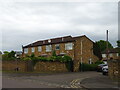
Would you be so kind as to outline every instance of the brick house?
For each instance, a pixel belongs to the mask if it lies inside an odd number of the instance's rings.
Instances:
[[[108,49],[108,55],[108,59],[112,59],[110,58],[115,59],[119,59],[119,50],[116,48],[111,48],[113,49]],[[102,53],[102,59],[103,61],[107,60],[107,53],[106,55],[107,51],[107,50],[104,50]]]
[[[31,55],[33,52],[35,55],[36,56],[43,56],[48,57],[52,55],[52,51],[54,51],[55,50],[57,55],[65,55],[65,54],[69,56],[73,59],[74,65],[74,71],[79,71],[79,66],[81,62],[84,63],[90,63],[88,64],[94,63],[97,59],[98,61],[98,57],[93,54],[93,43],[95,43],[86,36],[84,35],[82,36],[74,37],[70,36],[60,37],[46,40],[38,41],[22,47],[23,51],[23,57],[25,57],[27,55]]]

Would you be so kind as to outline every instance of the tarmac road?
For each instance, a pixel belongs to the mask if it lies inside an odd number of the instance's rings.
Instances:
[[[96,76],[100,73],[97,72],[72,72],[68,73],[59,73],[53,74],[55,73],[51,74],[23,74],[7,73],[3,73],[2,82],[2,87],[5,88],[77,88],[77,86],[73,83],[76,83],[76,80],[79,79],[79,80],[81,79],[82,80],[84,78]],[[80,85],[79,88],[81,88]]]
[[[33,73],[29,74],[21,73],[3,73],[2,82],[2,87],[5,88],[83,88],[83,86],[86,86],[92,88],[107,87],[105,88],[117,87],[111,81],[108,77],[109,76],[103,76],[102,73],[98,72],[68,72],[66,73],[61,73],[45,74],[41,73],[41,74],[36,73],[38,74]],[[107,83],[108,82],[110,83]]]

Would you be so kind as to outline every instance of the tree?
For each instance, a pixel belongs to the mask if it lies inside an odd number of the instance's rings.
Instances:
[[[98,43],[96,41],[93,45],[93,51],[94,55],[96,55],[101,61],[102,57],[100,47]]]
[[[95,42],[99,45],[100,49],[101,52],[105,50],[106,50],[107,46],[105,45],[107,45],[107,41],[101,40],[99,41]],[[108,49],[113,48],[112,44],[109,42],[108,43]]]
[[[120,40],[118,40],[117,43],[117,47],[119,54],[120,57]]]
[[[2,58],[4,60],[15,60],[15,52],[14,51],[8,52],[9,51],[4,51],[4,55],[3,53]]]
[[[118,40],[117,43],[118,48],[120,48],[120,40]]]

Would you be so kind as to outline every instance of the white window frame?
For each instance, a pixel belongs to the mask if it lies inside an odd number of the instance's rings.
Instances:
[[[73,48],[73,43],[66,43],[65,46],[65,50],[72,50]]]
[[[35,47],[31,47],[31,52],[35,52]]]
[[[24,52],[25,54],[28,53],[28,48],[24,48]]]
[[[102,57],[105,58],[106,58],[106,54],[102,54]]]
[[[111,57],[113,57],[113,54],[111,53],[108,55]]]
[[[60,44],[57,44],[55,45],[55,50],[60,50]],[[56,48],[57,47],[59,47],[59,49]]]
[[[119,57],[119,53],[117,53],[116,56]]]
[[[38,52],[41,52],[42,50],[42,46],[38,46]]]
[[[52,50],[52,45],[46,45],[46,52],[51,52]]]

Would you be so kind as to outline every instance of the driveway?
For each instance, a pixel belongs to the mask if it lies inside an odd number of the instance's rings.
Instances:
[[[2,82],[3,82],[2,85],[3,88],[83,88],[80,83],[81,81],[83,86],[83,84],[84,84],[88,86],[90,86],[87,84],[92,84],[89,79],[92,78],[96,77],[97,79],[101,77],[104,77],[101,73],[97,72],[69,72],[65,73],[51,73],[47,74],[41,73],[25,73],[27,74],[23,73],[3,73]],[[100,81],[95,80],[91,80],[95,82],[93,84],[98,82]],[[102,79],[108,78],[106,77]],[[88,80],[85,78],[89,78]],[[88,81],[89,83],[87,83]]]

